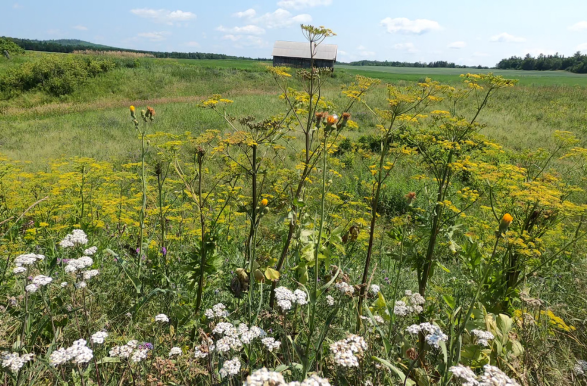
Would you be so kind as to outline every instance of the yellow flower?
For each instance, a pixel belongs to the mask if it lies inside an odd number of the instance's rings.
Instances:
[[[130,107],[130,111],[134,113],[135,112],[135,108],[132,104]]]
[[[261,201],[261,205],[263,206],[267,206],[268,204],[268,200],[266,199],[262,199]]]

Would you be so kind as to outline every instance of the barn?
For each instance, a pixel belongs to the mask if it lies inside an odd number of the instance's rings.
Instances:
[[[303,68],[310,68],[312,57],[309,43],[282,41],[276,41],[273,50],[273,66],[279,66]],[[337,55],[337,45],[321,44],[316,47],[313,59],[315,68],[329,68],[333,70]]]

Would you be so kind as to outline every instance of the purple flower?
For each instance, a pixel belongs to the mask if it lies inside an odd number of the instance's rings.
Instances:
[[[139,254],[140,253],[140,249],[138,246],[136,249],[136,253]]]
[[[141,349],[146,349],[151,350],[153,349],[153,345],[151,343],[147,342],[144,342],[139,345],[140,350]]]
[[[164,246],[161,248],[161,252],[163,256],[166,256],[167,254],[167,250]]]
[[[28,276],[28,278],[26,278],[30,281],[34,279],[33,278],[32,276]]]

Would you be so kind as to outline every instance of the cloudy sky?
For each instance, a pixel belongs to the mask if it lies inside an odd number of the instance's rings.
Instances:
[[[33,39],[77,39],[124,48],[165,51],[207,52],[254,57],[270,57],[274,40],[299,41],[303,39],[298,27],[301,23],[327,26],[338,34],[328,42],[339,45],[339,61],[368,60],[428,61],[445,60],[470,65],[480,64],[493,66],[502,58],[514,55],[560,53],[568,56],[579,50],[587,53],[587,0],[568,0],[555,3],[542,0],[494,0],[490,2],[475,0],[414,0],[408,1],[374,0],[252,0],[196,1],[192,0],[142,1],[78,1],[0,0],[0,35]]]

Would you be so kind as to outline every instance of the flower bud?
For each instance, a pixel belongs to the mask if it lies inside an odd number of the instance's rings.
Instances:
[[[513,220],[513,217],[508,213],[506,213],[502,218],[500,223],[499,230],[501,233],[506,232]]]

